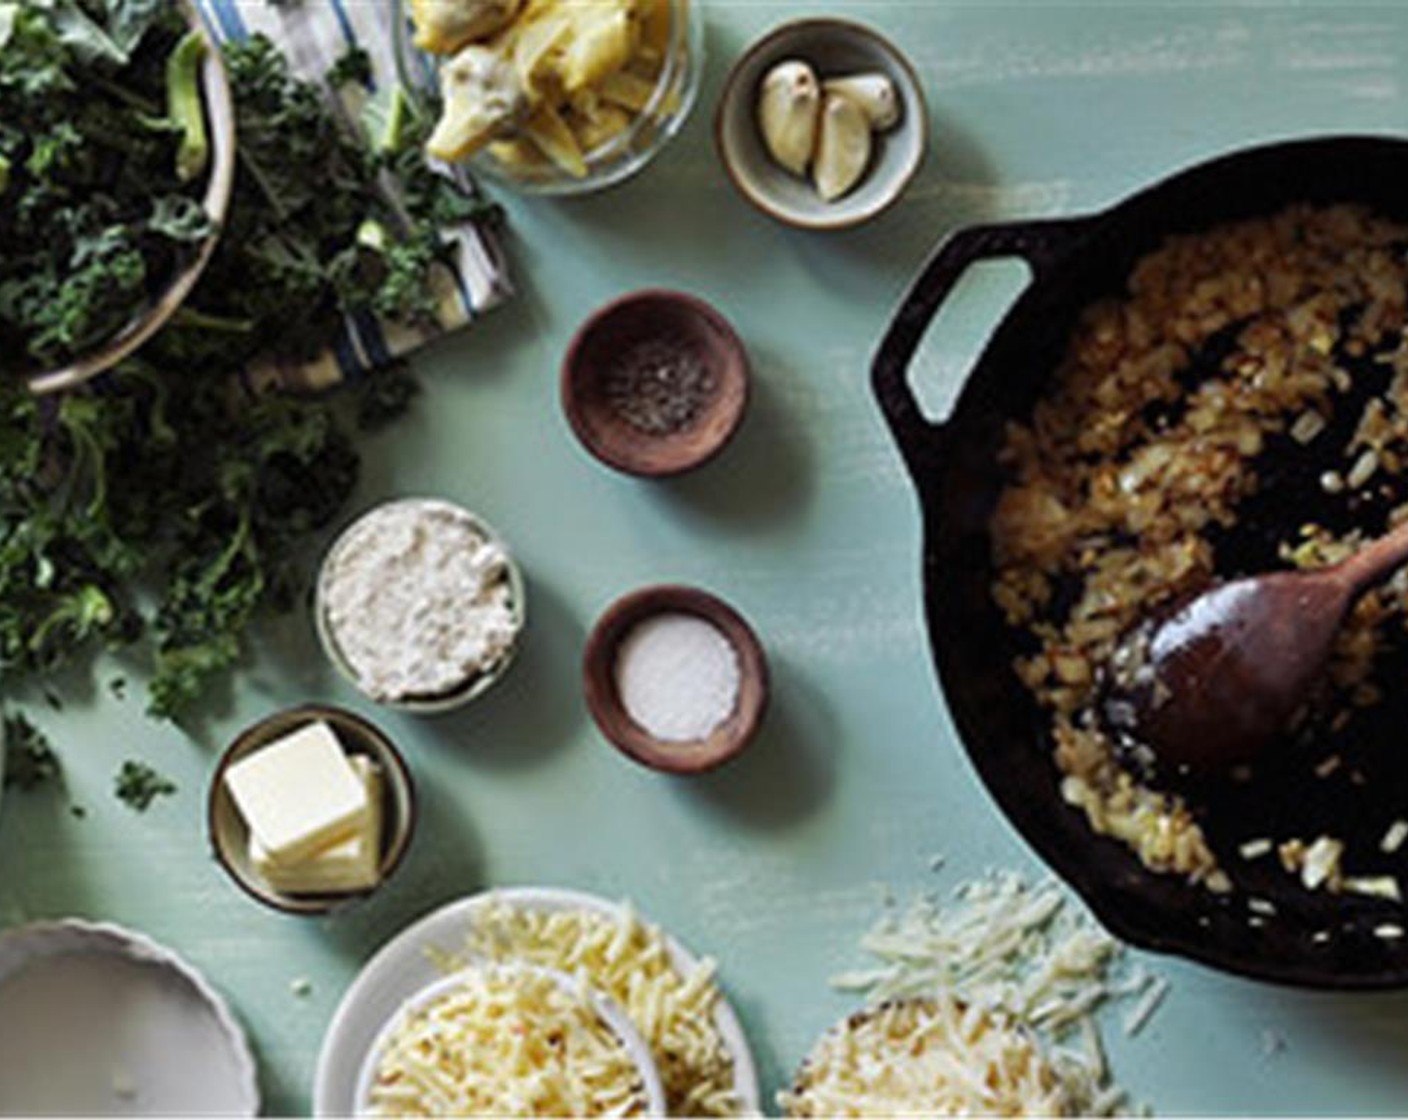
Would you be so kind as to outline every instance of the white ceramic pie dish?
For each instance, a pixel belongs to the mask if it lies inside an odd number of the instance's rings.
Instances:
[[[146,936],[112,924],[73,919],[25,925],[0,936],[0,1115],[113,1115],[256,1116],[260,1105],[256,1068],[245,1035],[223,999],[190,964]]]

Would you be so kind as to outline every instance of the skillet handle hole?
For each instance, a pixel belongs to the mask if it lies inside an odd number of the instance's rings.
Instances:
[[[940,426],[948,419],[968,377],[1004,315],[1033,279],[1033,271],[1026,261],[1015,257],[974,261],[964,271],[919,342],[909,370],[909,382],[922,417],[931,424]]]

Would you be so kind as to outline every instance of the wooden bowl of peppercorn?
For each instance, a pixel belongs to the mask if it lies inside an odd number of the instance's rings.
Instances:
[[[748,403],[750,371],[746,349],[728,321],[710,304],[685,293],[650,288],[623,296],[595,312],[577,331],[562,362],[561,387],[563,410],[576,435],[591,454],[615,470],[641,477],[670,477],[701,466],[720,452],[738,428]]]

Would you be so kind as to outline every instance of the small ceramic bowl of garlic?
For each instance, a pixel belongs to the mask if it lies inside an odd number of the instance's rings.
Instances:
[[[928,123],[923,93],[913,68],[895,46],[871,28],[844,20],[824,18],[793,21],[774,29],[746,51],[733,66],[717,106],[714,132],[720,157],[737,190],[754,206],[787,225],[808,229],[839,229],[858,225],[881,213],[898,199],[918,171],[927,147]]]

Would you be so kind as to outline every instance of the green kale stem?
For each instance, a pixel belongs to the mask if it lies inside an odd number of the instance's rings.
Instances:
[[[383,154],[394,154],[400,151],[405,144],[406,133],[413,110],[404,87],[398,82],[391,92],[391,99],[385,122],[380,135],[377,139],[377,150]]]
[[[216,315],[200,311],[188,306],[182,306],[173,314],[169,325],[233,334],[250,334],[257,326],[252,319]]]
[[[193,29],[178,42],[168,59],[166,74],[168,116],[182,130],[182,139],[177,155],[176,172],[182,182],[192,182],[203,173],[209,161],[209,142],[199,81],[200,68],[205,52],[205,40],[202,33]]]

